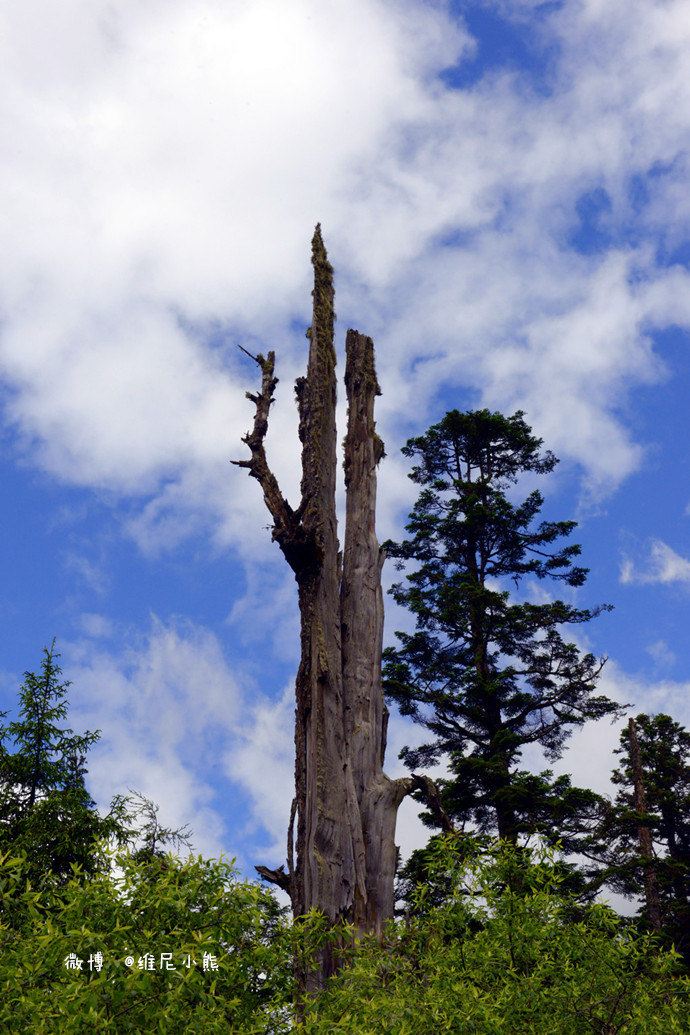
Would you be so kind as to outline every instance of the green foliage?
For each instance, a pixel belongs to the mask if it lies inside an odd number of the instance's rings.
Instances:
[[[91,872],[107,864],[104,856],[93,849],[98,839],[125,836],[124,799],[117,799],[107,817],[101,817],[85,787],[86,753],[101,734],[97,731],[76,735],[65,724],[69,683],[62,679],[54,642],[50,648],[44,648],[40,673],[26,672],[19,694],[18,719],[0,726],[0,851],[27,854],[33,882],[66,880],[76,863],[84,872]]]
[[[563,872],[550,849],[536,853],[438,836],[427,851],[437,893],[422,884],[415,890],[415,916],[389,925],[383,944],[368,938],[355,943],[351,929],[329,930],[317,914],[290,925],[268,891],[252,883],[239,881],[231,865],[199,858],[181,862],[171,855],[144,860],[120,853],[114,873],[98,873],[85,880],[77,873],[63,885],[39,892],[26,882],[26,859],[0,858],[0,900],[22,910],[11,925],[0,920],[0,1030],[57,1033],[113,1032],[284,1033],[290,1032],[425,1035],[430,1032],[520,1033],[576,1035],[586,1032],[672,1035],[687,1030],[690,982],[678,974],[676,955],[662,951],[649,936],[639,936],[606,906],[579,907],[563,889]],[[297,1022],[293,1007],[293,965],[303,969],[326,939],[336,939],[344,969],[302,1007],[304,1016]],[[155,970],[138,969],[137,961],[145,952],[154,955]],[[71,952],[83,961],[82,971],[67,970],[65,960]],[[203,952],[216,956],[218,970],[202,970]],[[175,970],[159,969],[160,954],[170,952]],[[89,969],[88,960],[103,953],[102,970]],[[185,967],[187,954],[198,964]]]
[[[648,826],[653,840],[655,853],[653,870],[661,902],[666,937],[681,951],[690,965],[690,732],[665,713],[654,716],[640,714],[635,718],[647,808],[646,814],[639,814],[635,807],[634,781],[627,729],[622,732],[620,746],[616,752],[620,757],[620,764],[611,777],[618,790],[614,805],[605,810],[599,833],[599,850],[608,864],[605,874],[608,883],[618,891],[631,895],[642,895],[645,863],[640,854],[638,830],[641,825]]]
[[[572,895],[573,873],[546,843],[536,852],[480,836],[437,834],[406,868],[409,909],[404,920],[390,923],[383,941],[357,940],[351,927],[332,927],[316,912],[291,924],[268,890],[239,878],[231,863],[163,854],[163,846],[188,844],[188,831],[162,827],[155,804],[135,793],[115,799],[108,818],[99,817],[84,785],[86,753],[99,733],[76,735],[64,725],[68,684],[62,681],[54,647],[45,650],[40,674],[26,673],[17,721],[0,726],[0,1031],[34,1031],[40,1035],[185,1031],[204,1033],[380,1033],[424,1035],[429,1032],[523,1033],[675,1033],[689,1030],[690,980],[682,975],[678,956],[603,905],[584,905]],[[690,735],[666,716],[638,718],[641,757],[648,775],[648,813],[641,818],[631,806],[629,764],[625,750],[615,778],[621,789],[616,806],[605,812],[611,851],[622,855],[608,875],[623,890],[638,890],[640,864],[633,835],[639,821],[648,824],[663,854],[657,864],[669,920],[681,933],[686,918],[688,810],[690,783],[687,756]],[[520,797],[531,800],[531,815],[556,816],[568,836],[578,828],[572,816],[588,814],[593,802],[566,779],[514,771],[506,793],[516,816],[527,814]],[[295,1008],[295,974],[305,974],[327,941],[344,967],[323,991]],[[154,967],[137,966],[150,953]],[[82,967],[67,968],[71,953]]]
[[[565,776],[555,781],[548,770],[537,777],[518,768],[524,746],[537,743],[550,758],[558,758],[573,728],[619,710],[611,700],[594,692],[602,663],[564,638],[564,628],[585,623],[606,608],[582,609],[561,600],[538,603],[514,601],[505,587],[509,579],[517,588],[526,577],[555,580],[575,588],[584,583],[587,570],[575,564],[580,546],[562,544],[575,527],[575,522],[537,520],[544,499],[535,489],[520,503],[511,502],[511,487],[520,476],[549,473],[558,461],[531,432],[519,411],[510,418],[484,410],[466,413],[452,411],[423,436],[410,440],[402,452],[416,461],[410,476],[422,488],[407,525],[408,539],[386,545],[389,554],[408,567],[406,581],[392,586],[393,597],[416,617],[414,633],[396,633],[400,645],[385,652],[385,689],[388,697],[432,735],[425,745],[402,753],[410,769],[431,764],[446,754],[454,779],[443,787],[443,806],[455,820],[515,841],[519,834],[539,832],[572,839],[597,802],[594,793],[573,788]]]
[[[580,1035],[587,1032],[645,1035],[688,1031],[689,981],[678,974],[677,956],[660,951],[651,938],[638,936],[603,904],[580,909],[562,890],[563,872],[548,849],[531,858],[526,852],[504,846],[498,851],[478,851],[468,859],[467,841],[458,853],[448,837],[438,837],[429,850],[433,855],[437,886],[443,880],[447,892],[442,904],[429,904],[427,886],[417,889],[415,917],[391,927],[383,946],[369,938],[352,951],[349,965],[316,1000],[301,1029],[310,1035],[337,1033],[423,1035],[429,1032],[528,1033],[535,1035]]]
[[[3,905],[11,901],[14,911],[13,925],[0,921],[0,1030],[45,1033],[128,1032],[286,1032],[291,996],[291,932],[281,921],[281,911],[270,894],[255,884],[238,881],[231,863],[196,859],[182,863],[171,855],[138,860],[128,854],[118,854],[114,873],[98,873],[85,880],[77,871],[69,881],[46,891],[36,891],[27,880],[27,859],[5,856],[0,862],[0,894]],[[81,970],[67,970],[64,961],[72,952],[84,962]],[[153,954],[156,970],[138,969],[137,962],[146,953]],[[161,953],[172,952],[175,970],[159,969]],[[216,956],[218,969],[203,971],[203,953]],[[89,969],[89,959],[99,952],[104,956],[102,970]],[[127,956],[134,957],[133,967],[124,963]]]

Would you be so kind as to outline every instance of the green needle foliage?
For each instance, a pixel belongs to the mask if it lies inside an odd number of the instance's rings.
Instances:
[[[125,832],[123,804],[118,798],[107,817],[100,816],[85,786],[86,754],[100,736],[99,731],[77,735],[65,725],[69,682],[63,680],[54,641],[50,648],[44,648],[40,672],[26,672],[19,694],[18,719],[0,725],[0,851],[25,852],[30,861],[33,882],[65,880],[76,863],[84,872],[92,872],[106,865],[104,857],[94,850],[94,841],[112,836],[123,837]]]
[[[654,852],[652,871],[661,903],[663,928],[666,939],[682,952],[690,965],[690,732],[666,714],[639,714],[636,719],[642,777],[647,808],[644,814],[637,813],[635,805],[634,776],[627,730],[622,731],[620,745],[616,752],[620,757],[620,764],[611,777],[618,790],[614,806],[604,810],[604,818],[599,833],[599,851],[609,865],[604,872],[609,886],[624,894],[642,896],[647,862],[640,854],[639,832],[641,825],[649,828],[652,837]]]
[[[445,783],[442,799],[447,812],[461,824],[470,822],[483,832],[496,830],[499,836],[514,842],[522,832],[561,837],[567,849],[577,848],[577,833],[594,818],[597,795],[572,787],[567,776],[554,780],[549,770],[537,776],[518,769],[523,748],[538,744],[549,758],[558,758],[571,731],[587,721],[619,713],[615,703],[594,691],[603,661],[580,651],[563,630],[586,623],[607,608],[582,609],[561,600],[538,603],[514,601],[505,586],[533,578],[579,588],[588,571],[575,563],[581,547],[563,544],[576,522],[538,520],[544,497],[535,489],[519,504],[512,501],[511,487],[521,476],[550,473],[558,461],[531,432],[520,411],[510,417],[484,410],[465,413],[451,411],[424,435],[409,441],[402,452],[416,462],[409,477],[422,488],[407,525],[408,538],[386,549],[407,571],[406,580],[391,587],[395,600],[413,613],[417,625],[413,633],[397,632],[399,646],[385,651],[385,687],[388,697],[432,735],[425,745],[402,753],[410,769],[431,764],[446,755],[454,779]]]

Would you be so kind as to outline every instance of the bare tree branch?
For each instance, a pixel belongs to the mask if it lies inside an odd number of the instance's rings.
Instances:
[[[289,878],[292,883],[294,876],[294,826],[298,802],[295,796],[292,802],[287,837],[287,862]]]
[[[425,803],[431,812],[438,826],[440,826],[444,833],[450,833],[454,831],[454,825],[452,821],[448,816],[442,806],[439,791],[435,782],[428,776],[416,774],[412,774],[413,788],[411,789],[420,791],[424,799]]]
[[[436,784],[430,777],[420,774],[413,773],[408,777],[403,777],[390,781],[393,789],[392,797],[395,803],[399,804],[407,796],[415,791],[419,791],[423,797],[424,803],[432,813],[437,823],[446,834],[455,831],[455,826],[442,807],[439,791]]]
[[[291,895],[291,883],[290,876],[284,872],[284,868],[282,865],[276,869],[273,870],[261,865],[256,865],[255,869],[262,878],[278,886],[289,895]]]
[[[250,358],[256,362],[260,363],[259,357],[250,352],[240,344],[237,344],[237,348]]]
[[[239,345],[241,350],[258,364],[262,371],[261,391],[257,394],[247,392],[246,397],[256,406],[253,427],[242,440],[249,448],[251,455],[249,459],[231,461],[234,465],[247,470],[261,485],[265,503],[273,519],[272,538],[278,543],[286,558],[295,573],[301,572],[309,561],[313,548],[310,537],[305,531],[299,517],[282,494],[276,478],[268,464],[265,448],[265,439],[268,429],[269,411],[274,399],[274,393],[278,380],[274,373],[275,353],[271,350],[265,358],[260,352],[256,357]]]

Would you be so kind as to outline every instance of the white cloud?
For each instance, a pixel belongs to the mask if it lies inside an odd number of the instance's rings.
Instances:
[[[658,665],[667,668],[673,666],[677,660],[677,656],[665,640],[659,639],[647,646],[646,650]]]
[[[562,758],[552,766],[555,772],[572,774],[574,785],[591,788],[602,794],[615,795],[615,790],[610,780],[611,772],[619,764],[613,750],[619,746],[620,735],[629,716],[644,712],[650,714],[667,713],[686,726],[690,726],[690,683],[668,680],[645,681],[627,674],[619,663],[609,659],[604,668],[598,684],[598,690],[619,704],[629,706],[624,719],[612,722],[608,719],[590,722],[572,734]]]
[[[94,638],[109,638],[113,632],[113,622],[105,616],[97,613],[86,612],[79,615],[79,623],[80,627],[87,636]]]
[[[665,584],[690,582],[690,561],[678,554],[669,546],[661,540],[656,539],[651,542],[648,557],[643,560],[641,565],[636,564],[632,559],[625,557],[622,563],[620,573],[620,582],[624,584],[651,584],[656,583]]]
[[[57,10],[45,0],[31,0],[4,11],[1,87],[4,126],[0,366],[13,392],[6,412],[30,456],[61,479],[142,498],[125,527],[151,553],[210,523],[220,543],[244,541],[250,554],[266,556],[259,493],[228,466],[251,415],[242,393],[256,375],[228,351],[234,340],[279,346],[281,385],[273,419],[272,455],[287,489],[296,490],[296,421],[288,382],[303,364],[304,344],[290,320],[308,321],[307,239],[314,221],[322,218],[338,275],[338,312],[377,335],[382,385],[381,426],[392,450],[404,430],[431,417],[439,385],[461,383],[476,388],[490,406],[522,407],[556,452],[582,463],[597,491],[611,488],[639,464],[641,452],[618,415],[621,397],[631,386],[663,376],[648,336],[654,326],[690,324],[688,272],[657,267],[654,248],[622,244],[601,255],[578,255],[567,244],[581,192],[604,186],[611,200],[609,227],[615,235],[631,219],[630,176],[664,168],[649,184],[650,202],[637,224],[656,239],[679,232],[675,199],[685,180],[683,157],[690,130],[690,86],[685,72],[689,33],[684,2],[568,3],[551,15],[535,7],[541,31],[560,49],[550,95],[535,94],[517,74],[490,74],[468,91],[453,91],[433,76],[471,51],[471,42],[438,5],[349,0],[224,5],[217,0],[113,5],[74,0]]]
[[[240,690],[224,659],[217,639],[211,633],[187,623],[175,629],[153,619],[149,635],[137,639],[121,656],[89,640],[64,646],[63,654],[71,660],[65,672],[72,681],[73,723],[76,728],[102,729],[102,737],[89,754],[89,789],[102,807],[117,793],[124,794],[130,788],[141,792],[161,805],[161,823],[175,828],[191,824],[194,848],[209,856],[233,853],[232,832],[228,832],[222,806],[211,782],[222,775],[220,756],[240,717]]]
[[[0,362],[15,391],[8,415],[46,468],[65,479],[127,493],[156,493],[133,531],[145,541],[152,524],[182,502],[236,528],[246,523],[247,507],[226,462],[239,452],[249,413],[243,394],[256,374],[242,366],[232,378],[223,349],[215,356],[198,339],[209,331],[276,338],[295,309],[306,315],[309,234],[319,215],[335,226],[344,214],[338,199],[350,177],[395,123],[420,113],[428,99],[422,80],[437,60],[453,60],[464,40],[439,14],[420,14],[402,3],[394,14],[374,0],[327,3],[227,5],[212,0],[167,4],[67,4],[57,20],[49,4],[30,0],[20,11],[5,12],[6,204],[2,234],[12,258],[2,271],[3,340]],[[285,399],[274,417],[279,426]],[[251,504],[253,524],[260,508]]]
[[[223,763],[226,775],[245,788],[253,801],[253,812],[250,821],[255,827],[260,823],[273,840],[265,847],[268,859],[256,861],[271,865],[274,857],[281,863],[285,862],[288,823],[295,786],[294,773],[294,687],[289,685],[277,701],[263,700],[253,706],[236,742],[225,755]]]
[[[246,566],[246,587],[244,595],[236,599],[227,618],[227,623],[233,635],[247,650],[248,654],[254,655],[258,650],[266,661],[272,656],[284,661],[297,663],[299,659],[299,615],[296,583],[291,569],[281,560],[281,564],[260,566],[250,562]],[[274,544],[273,549],[278,556],[278,547]]]

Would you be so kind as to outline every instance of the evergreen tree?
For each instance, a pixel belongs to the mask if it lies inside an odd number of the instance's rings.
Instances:
[[[575,564],[581,547],[563,544],[576,525],[573,521],[537,521],[544,499],[535,489],[520,503],[513,502],[511,486],[520,476],[549,473],[558,461],[532,434],[520,411],[510,417],[484,410],[464,413],[454,410],[422,436],[410,440],[402,452],[417,461],[409,477],[422,488],[406,528],[410,536],[401,543],[386,543],[388,554],[398,559],[399,570],[409,563],[406,581],[392,586],[393,598],[416,616],[415,632],[396,634],[400,645],[385,653],[385,687],[388,697],[432,735],[426,744],[401,755],[411,768],[432,764],[445,755],[454,778],[443,785],[443,807],[457,821],[515,842],[521,833],[539,832],[563,839],[565,848],[577,849],[579,836],[596,820],[598,796],[574,787],[566,776],[555,779],[549,769],[536,776],[519,768],[521,753],[531,743],[540,746],[550,760],[558,758],[573,727],[620,711],[612,701],[594,691],[603,662],[565,638],[563,628],[583,625],[608,607],[584,609],[560,600],[539,603],[514,601],[505,587],[510,580],[517,589],[526,578],[549,579],[571,588],[583,585],[588,570]]]
[[[63,724],[67,714],[67,695],[70,683],[62,679],[54,640],[49,648],[45,647],[39,673],[27,671],[19,693],[18,719],[0,726],[0,851],[25,852],[30,862],[32,878],[36,881],[51,879],[64,880],[72,871],[72,863],[80,866],[85,873],[93,872],[107,864],[94,845],[95,840],[114,836],[123,841],[127,833],[125,799],[116,799],[108,816],[101,818],[85,786],[86,754],[100,736],[99,731],[77,735]]]
[[[645,896],[644,918],[651,927],[657,927],[649,918],[649,893],[650,879],[659,904],[661,926],[667,940],[673,943],[690,964],[690,732],[665,713],[654,716],[639,714],[633,723],[636,745],[631,744],[630,729],[622,731],[619,750],[620,764],[612,775],[612,780],[619,788],[614,805],[607,810],[599,834],[599,850],[608,861],[607,882],[616,890],[629,895]],[[645,851],[644,830],[650,833],[651,851]],[[642,783],[644,811],[640,810],[639,784]]]
[[[121,804],[129,822],[135,821],[135,825],[130,832],[132,836],[128,839],[133,856],[138,861],[164,861],[172,851],[178,852],[183,846],[191,850],[191,840],[192,832],[187,823],[182,828],[171,828],[163,826],[159,819],[160,808],[156,803],[139,792],[130,788],[128,795],[117,799]]]

